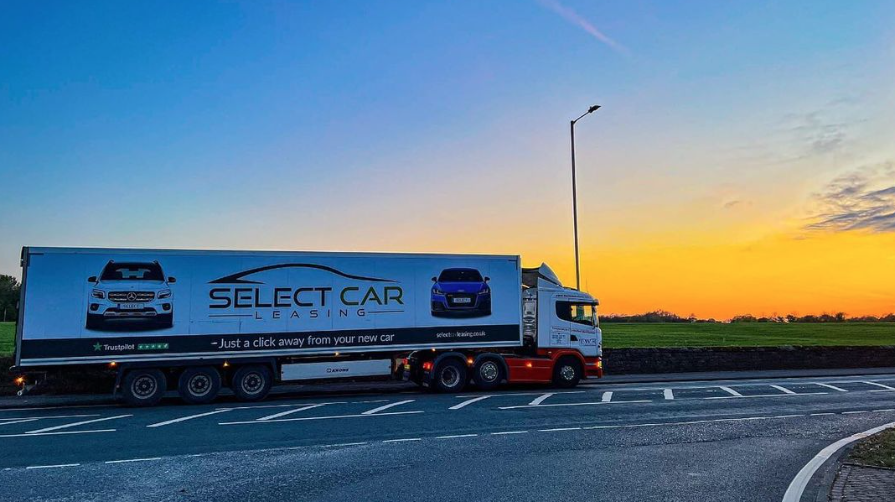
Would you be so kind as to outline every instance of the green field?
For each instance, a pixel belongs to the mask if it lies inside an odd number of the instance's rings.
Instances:
[[[686,347],[783,346],[858,346],[895,345],[895,323],[739,323],[727,324],[705,323],[602,323],[605,348]],[[0,357],[11,355],[14,345],[14,323],[0,323]]]
[[[9,356],[12,354],[14,348],[15,332],[15,323],[9,322],[0,322],[0,357]]]
[[[605,348],[689,347],[745,347],[768,346],[858,346],[895,345],[895,323],[880,322],[874,323],[735,323],[728,324],[712,323],[601,323]]]

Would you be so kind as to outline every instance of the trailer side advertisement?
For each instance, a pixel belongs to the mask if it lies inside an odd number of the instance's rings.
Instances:
[[[277,355],[394,350],[419,346],[514,346],[520,344],[520,270],[517,256],[407,255],[332,253],[274,253],[31,248],[26,250],[25,291],[17,361],[20,366],[95,362],[245,355]]]

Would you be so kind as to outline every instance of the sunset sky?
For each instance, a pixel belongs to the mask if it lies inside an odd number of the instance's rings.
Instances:
[[[574,285],[568,122],[596,102],[604,107],[577,125],[582,286],[601,300],[603,313],[637,313],[658,308],[702,317],[833,312],[880,315],[895,309],[895,1],[788,1],[781,2],[524,0],[484,2],[7,2],[0,25],[0,273],[20,276],[19,253],[22,245],[234,249],[335,250],[521,254],[527,266],[550,263],[567,285]]]

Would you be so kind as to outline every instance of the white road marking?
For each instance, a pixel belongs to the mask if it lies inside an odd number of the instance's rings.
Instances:
[[[103,430],[97,430],[75,431],[62,431],[42,433],[35,433],[31,432],[20,434],[12,434],[0,435],[0,438],[27,437],[37,437],[55,435],[80,434],[96,433],[115,432],[117,429],[107,429]]]
[[[301,406],[311,404],[317,404],[315,403],[289,403],[287,404],[255,405],[230,407],[226,409],[242,410],[249,409],[279,408],[284,408],[288,407]],[[379,399],[377,400],[370,400],[354,401],[338,402],[341,404],[367,404],[372,403],[387,402],[387,399]]]
[[[29,466],[25,469],[42,469],[55,468],[59,468],[74,467],[82,465],[78,463],[72,463],[70,464],[45,465],[39,466]]]
[[[422,438],[402,438],[404,439],[399,439],[383,440],[382,443],[388,443],[407,442],[422,441]]]
[[[134,415],[129,414],[121,415],[77,422],[55,426],[45,428],[26,432],[26,434],[38,434],[83,425],[99,422],[130,417]]]
[[[799,502],[808,483],[818,469],[823,464],[837,452],[842,448],[856,441],[895,426],[895,421],[887,424],[844,438],[828,446],[822,450],[802,468],[791,482],[783,497],[782,502]]]
[[[486,399],[492,397],[491,395],[484,395],[486,396],[481,396],[466,400],[456,405],[449,407],[449,410],[455,410],[460,409],[466,406]]]
[[[120,460],[105,461],[104,463],[109,464],[128,463],[137,462],[150,461],[161,460],[163,457],[150,457],[148,458],[140,458]]]
[[[536,398],[529,403],[529,406],[538,406],[544,401],[550,397],[554,395],[554,393],[545,393]]]
[[[720,389],[728,393],[733,397],[743,397],[741,396],[743,395],[729,387],[725,386],[719,386]]]
[[[786,388],[779,385],[771,384],[770,386],[786,394],[793,395],[798,393]]]
[[[383,410],[384,410],[401,405],[413,402],[415,400],[409,399],[411,400],[405,400],[392,403],[385,405],[363,412],[362,411],[362,415],[373,415]]]
[[[875,382],[869,381],[864,381],[860,383],[863,383],[883,388],[889,390],[895,391],[895,387],[893,387]]]
[[[821,413],[813,413],[808,416],[824,416],[835,415],[835,413],[831,412],[825,412]]]
[[[21,418],[23,419],[19,419],[7,421],[0,423],[0,426],[15,424],[20,423],[30,422],[38,420],[38,418]]]
[[[570,403],[542,404],[537,406],[523,405],[499,407],[500,410],[519,409],[532,409],[536,407],[555,407],[578,406],[612,405],[620,404],[639,403],[648,403],[652,401],[648,400],[632,400],[630,401],[592,402]]]
[[[450,435],[438,436],[434,439],[448,439],[465,438],[476,437],[479,435],[477,434],[461,434],[459,435]]]
[[[803,396],[826,395],[830,393],[826,392],[798,393],[791,392],[788,394],[773,394],[751,395],[743,395],[739,398],[771,398],[784,397]],[[738,398],[735,396],[713,396],[711,397],[706,397],[701,399],[707,400],[730,399]]]
[[[665,388],[663,392],[665,401],[666,400],[674,400],[674,395],[672,389],[668,388]]]
[[[334,403],[320,403],[316,404],[313,404],[289,410],[256,419],[259,421],[263,421],[275,419],[295,413],[315,408],[324,406],[328,404],[336,404]]]
[[[543,429],[537,431],[539,432],[559,432],[568,431],[581,430],[581,427],[567,427],[565,428],[561,428]]]
[[[843,414],[858,414],[868,412],[865,410],[855,410],[853,411],[847,411],[841,413]]]
[[[522,434],[530,432],[528,431],[505,431],[503,432],[492,432],[491,435],[503,435]]]
[[[321,445],[321,447],[330,448],[340,447],[353,446],[365,445],[369,443],[367,442],[352,442],[350,443],[344,443],[324,445]],[[295,447],[298,448],[306,448],[304,447]]]
[[[830,384],[817,382],[814,382],[813,384],[841,392],[848,392],[847,390]]]
[[[223,408],[212,411],[204,413],[192,415],[187,416],[152,424],[146,426],[149,428],[155,428],[199,418],[213,415],[225,412],[232,411],[232,409],[228,408]]]
[[[54,415],[42,416],[20,417],[0,417],[0,421],[10,420],[29,419],[50,419],[73,418],[79,418],[98,417],[101,415],[95,414],[82,414],[78,415]]]
[[[611,402],[612,396],[613,396],[613,392],[611,391],[607,391],[602,394],[601,398],[601,402]]]
[[[327,420],[337,419],[375,417],[425,413],[421,411],[385,412],[387,413],[365,414],[326,416],[304,417],[279,419],[275,419],[264,421],[253,420],[249,421],[245,421],[223,422],[217,424],[219,425],[231,425],[262,424],[271,424],[296,421]]]

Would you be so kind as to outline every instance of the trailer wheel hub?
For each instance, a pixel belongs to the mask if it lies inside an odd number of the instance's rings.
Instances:
[[[144,375],[135,379],[132,385],[132,390],[134,395],[143,398],[151,396],[155,393],[157,385],[155,379],[148,375]]]
[[[492,361],[485,361],[481,366],[479,372],[481,377],[484,381],[491,382],[495,381],[498,377],[499,373],[499,369],[496,363]]]
[[[448,388],[452,388],[458,384],[460,379],[460,375],[459,371],[455,368],[451,366],[445,366],[440,373],[441,382],[443,386]]]
[[[264,386],[264,379],[257,373],[253,372],[246,375],[241,383],[242,390],[249,394],[254,394],[260,391]]]
[[[199,374],[192,377],[188,383],[190,392],[195,396],[200,397],[206,395],[211,389],[211,382],[209,377],[203,374]]]

